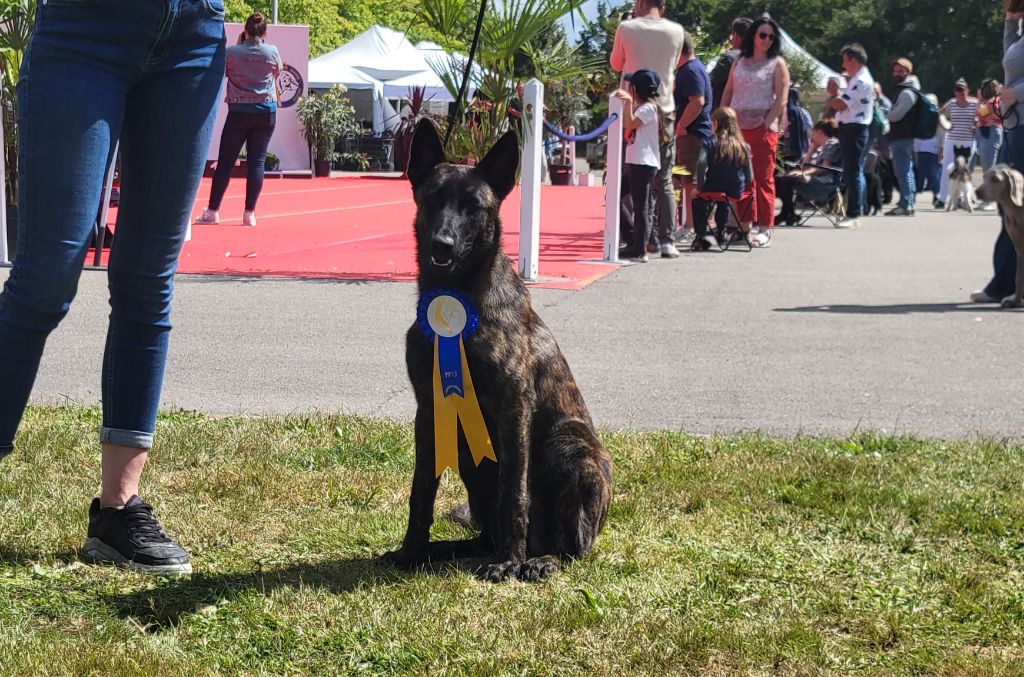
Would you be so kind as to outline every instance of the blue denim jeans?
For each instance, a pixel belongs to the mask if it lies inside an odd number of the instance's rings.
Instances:
[[[214,174],[208,206],[210,210],[219,210],[230,179],[231,172],[244,144],[247,150],[247,173],[245,211],[254,211],[263,185],[267,152],[276,122],[276,112],[252,112],[230,111],[226,118],[220,141],[217,169]]]
[[[22,64],[18,88],[19,162],[20,175],[18,240],[12,269],[0,297],[0,456],[12,450],[14,436],[28,399],[47,337],[65,316],[75,296],[114,143],[121,139],[121,200],[108,269],[111,310],[102,369],[103,442],[142,448],[151,447],[168,345],[173,279],[210,139],[215,107],[224,72],[224,18],[222,0],[50,0],[38,3],[35,27]]]
[[[916,156],[915,177],[915,181],[918,192],[923,192],[927,190],[931,190],[933,194],[933,200],[937,199],[940,190],[941,180],[940,173],[941,169],[937,154],[930,152],[918,152]]]
[[[1002,127],[994,126],[985,128],[988,132],[984,134],[982,128],[978,128],[975,133],[976,139],[976,153],[981,163],[981,167],[983,172],[987,171],[995,162],[1004,138],[1004,131]]]
[[[916,194],[916,187],[913,158],[914,148],[914,139],[902,139],[890,141],[890,150],[895,176],[900,193],[899,206],[907,208],[913,208]]]
[[[866,210],[865,198],[866,194],[866,180],[863,170],[868,148],[868,142],[869,134],[867,125],[859,124],[844,124],[839,127],[839,137],[843,168],[843,174],[846,185],[847,201],[847,215],[854,218],[861,216]]]
[[[1001,299],[1012,294],[1015,290],[1017,261],[1015,248],[1004,227],[1000,231],[993,251],[993,277],[983,291],[994,299]],[[1005,130],[1004,140],[999,153],[999,162],[1005,163],[1018,170],[1024,170],[1024,126],[1019,125],[1012,129]]]

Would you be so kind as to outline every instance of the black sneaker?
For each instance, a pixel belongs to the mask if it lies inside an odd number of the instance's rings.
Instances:
[[[114,563],[139,571],[164,574],[186,574],[192,571],[188,555],[161,527],[150,505],[133,495],[122,509],[110,508],[101,509],[99,498],[94,499],[89,510],[88,538],[82,550],[82,558],[97,563]]]

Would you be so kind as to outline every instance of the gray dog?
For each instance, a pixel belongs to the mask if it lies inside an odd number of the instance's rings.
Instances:
[[[988,202],[998,202],[1002,207],[1004,216],[1003,223],[1016,251],[1017,257],[1017,267],[1014,294],[1003,299],[1001,303],[1003,308],[1014,308],[1024,306],[1024,237],[1024,175],[1004,163],[994,166],[984,174],[982,184],[975,192],[981,200]]]

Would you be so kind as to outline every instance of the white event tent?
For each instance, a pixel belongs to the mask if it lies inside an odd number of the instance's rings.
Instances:
[[[437,102],[449,102],[455,100],[431,66],[439,58],[448,58],[447,53],[434,43],[421,43],[422,47],[412,45],[404,34],[375,24],[344,45],[309,62],[309,85],[311,89],[326,88],[341,84],[351,91],[349,97],[361,118],[372,117],[374,130],[378,132],[395,127],[400,120],[387,99],[408,99],[412,87],[423,87],[426,99]]]

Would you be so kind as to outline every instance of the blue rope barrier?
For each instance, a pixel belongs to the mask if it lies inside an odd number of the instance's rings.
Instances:
[[[570,135],[563,132],[546,120],[543,120],[544,128],[553,135],[567,142],[575,142],[590,141],[604,134],[610,126],[617,118],[617,114],[612,114],[600,125],[595,129],[585,134],[577,135]]]

